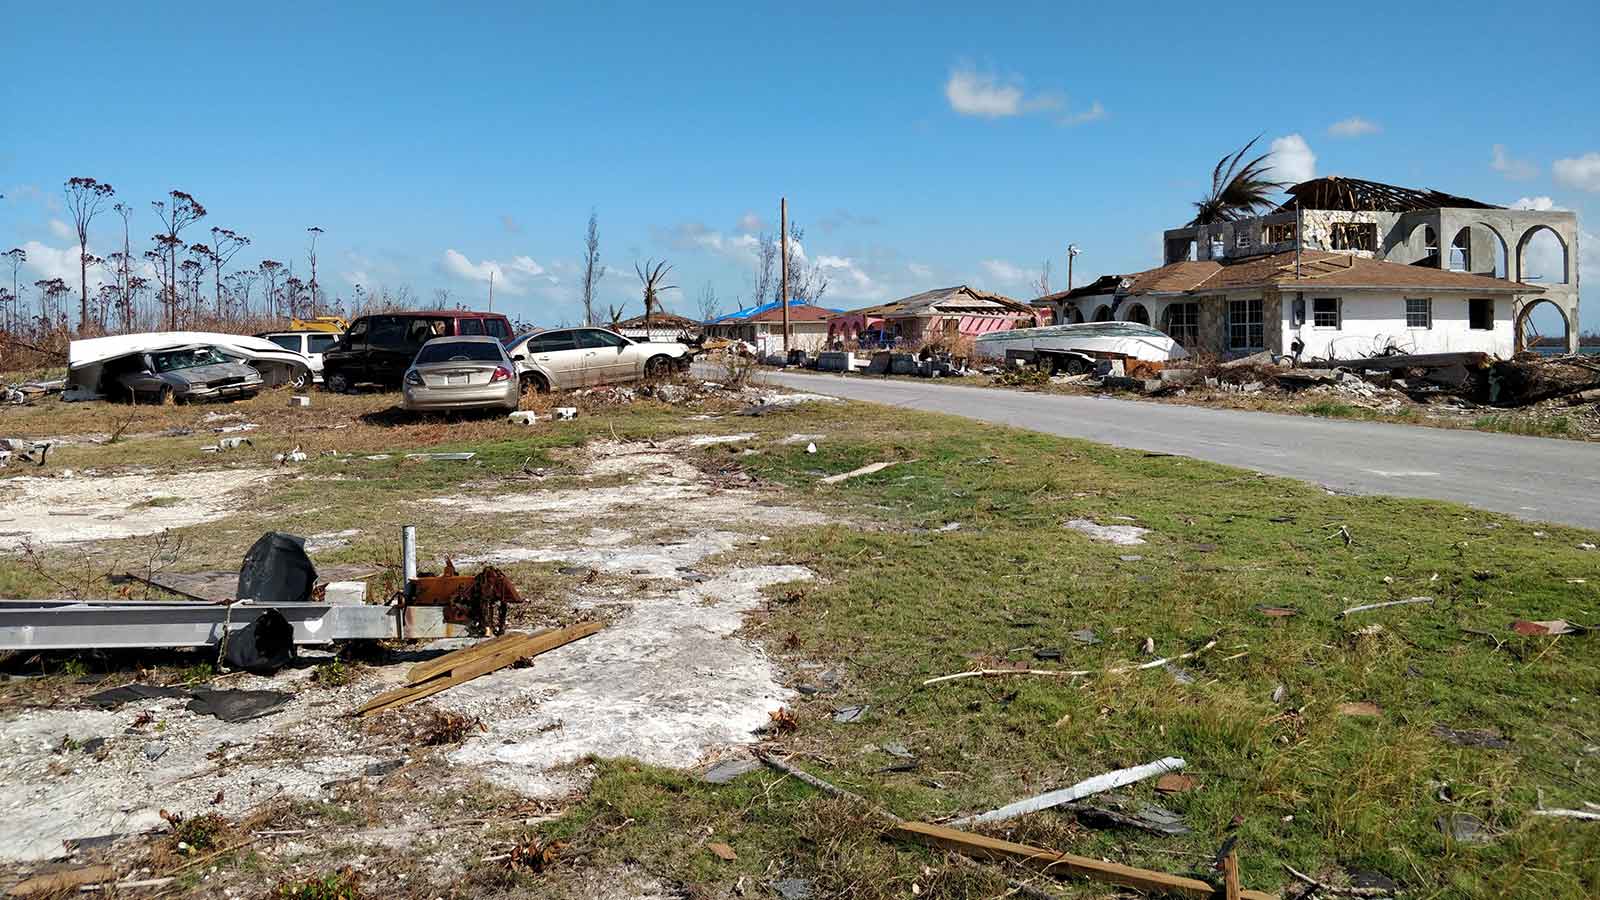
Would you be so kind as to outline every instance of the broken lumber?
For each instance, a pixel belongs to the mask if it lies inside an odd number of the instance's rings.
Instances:
[[[11,897],[58,896],[86,885],[111,881],[115,879],[115,871],[108,865],[95,865],[80,868],[63,870],[34,876],[12,886],[7,893]]]
[[[1433,602],[1433,598],[1429,596],[1418,596],[1401,600],[1389,601],[1355,606],[1343,610],[1335,618],[1342,618],[1354,613],[1396,606]]]
[[[900,461],[887,461],[868,464],[850,471],[821,478],[821,484],[837,484],[852,478],[875,473],[894,465]]]
[[[1168,757],[1148,764],[1117,770],[1092,777],[1067,787],[1015,802],[987,812],[954,820],[949,824],[956,825],[983,824],[996,822],[1073,802],[1088,796],[1155,776],[1182,770],[1187,764],[1182,758]]]
[[[1215,647],[1218,641],[1212,640],[1198,649],[1170,657],[1165,657],[1139,664],[1133,664],[1102,670],[1048,670],[1026,669],[978,669],[927,679],[920,686],[925,687],[940,683],[975,677],[995,677],[1017,675],[1027,675],[1061,677],[1087,677],[1099,674],[1110,675],[1161,667],[1168,663],[1195,657]]]
[[[370,700],[355,712],[360,715],[367,716],[397,708],[506,667],[521,659],[535,656],[595,633],[604,627],[603,623],[591,622],[527,635],[519,633],[514,639],[505,641],[498,639],[458,651],[417,666],[409,673],[407,685],[384,693]]]
[[[891,834],[899,839],[936,847],[979,859],[1014,862],[1031,869],[1055,876],[1070,874],[1100,882],[1119,885],[1148,893],[1212,900],[1219,893],[1213,885],[1201,880],[1089,858],[988,837],[933,824],[908,822],[892,827]],[[1277,900],[1276,895],[1242,889],[1238,895],[1243,900]]]

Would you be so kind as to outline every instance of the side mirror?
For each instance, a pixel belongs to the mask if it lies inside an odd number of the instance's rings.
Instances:
[[[517,353],[512,356],[512,359],[516,361],[525,361],[528,357],[522,353]]]

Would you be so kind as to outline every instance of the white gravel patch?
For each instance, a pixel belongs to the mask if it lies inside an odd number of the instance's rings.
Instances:
[[[1145,544],[1144,535],[1150,533],[1150,529],[1128,525],[1102,525],[1086,519],[1075,519],[1067,522],[1065,527],[1081,532],[1093,539],[1118,545],[1128,546]]]
[[[225,518],[239,506],[230,495],[247,487],[260,490],[260,480],[277,474],[272,469],[242,468],[183,473],[139,474],[108,476],[39,477],[25,476],[0,479],[0,550],[15,550],[26,542],[36,546],[133,537]]]

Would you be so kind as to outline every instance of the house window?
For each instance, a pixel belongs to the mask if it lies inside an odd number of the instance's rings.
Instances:
[[[1272,245],[1295,241],[1296,223],[1269,224],[1265,230],[1264,243]]]
[[[1332,224],[1331,241],[1333,250],[1377,251],[1377,223],[1355,222],[1341,222]]]
[[[1252,246],[1252,242],[1250,236],[1242,230],[1235,233],[1235,245],[1237,250],[1249,250]]]
[[[1469,300],[1469,328],[1476,330],[1492,330],[1494,326],[1494,301],[1490,299],[1473,298]]]
[[[1199,303],[1174,303],[1167,307],[1165,332],[1175,341],[1187,348],[1196,347],[1199,342]]]
[[[1259,349],[1264,346],[1263,301],[1259,299],[1249,300],[1229,301],[1229,350]]]
[[[1312,316],[1314,328],[1331,329],[1338,330],[1341,326],[1341,303],[1339,298],[1314,298]]]
[[[1407,298],[1405,302],[1406,312],[1406,327],[1412,329],[1431,329],[1432,322],[1431,307],[1431,298]]]

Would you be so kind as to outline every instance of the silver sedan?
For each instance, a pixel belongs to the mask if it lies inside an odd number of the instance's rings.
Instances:
[[[496,338],[482,336],[455,336],[432,339],[424,345],[403,377],[403,408],[409,411],[439,411],[479,409],[517,410],[520,399],[520,386],[515,367]]]

